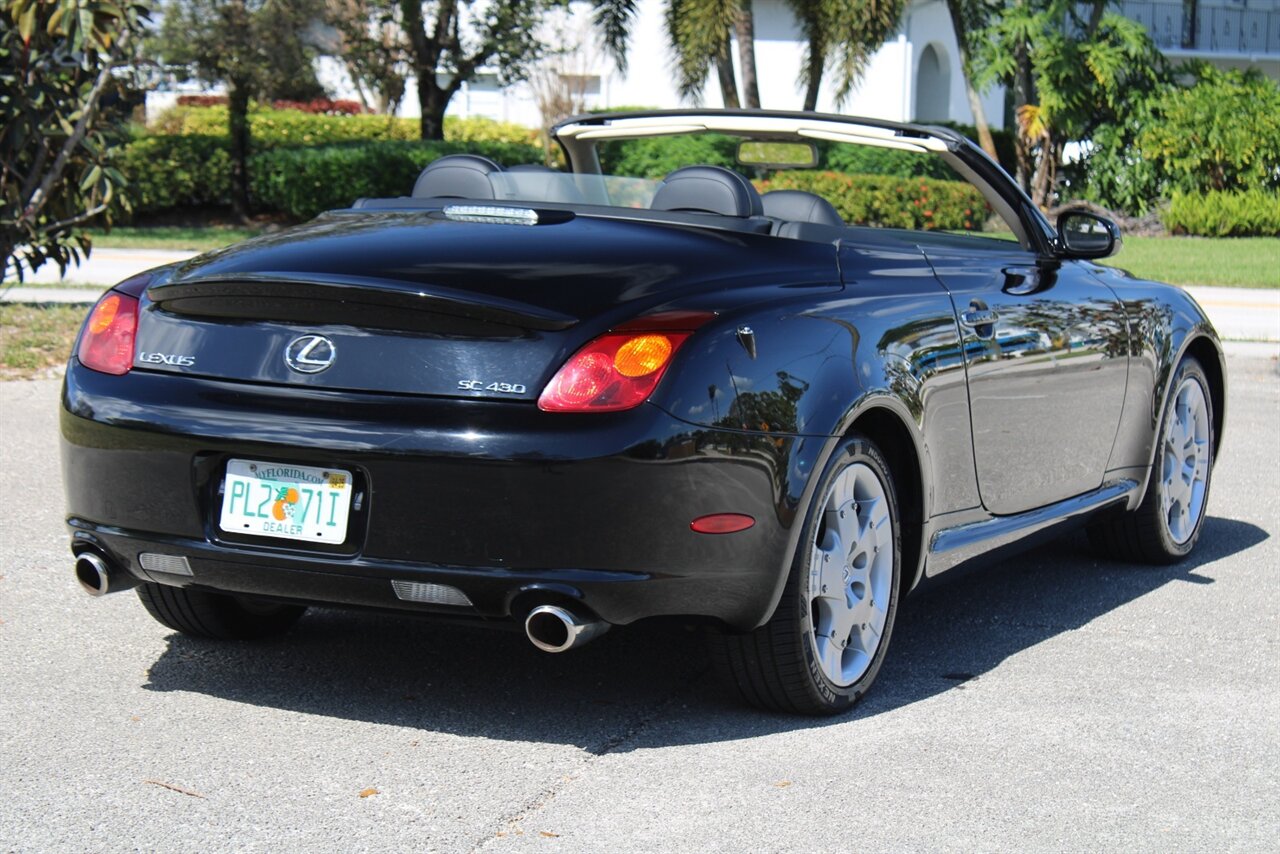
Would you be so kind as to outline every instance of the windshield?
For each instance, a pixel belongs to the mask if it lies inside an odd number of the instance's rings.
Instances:
[[[743,174],[766,199],[765,215],[771,214],[767,193],[780,190],[796,191],[824,198],[847,225],[1008,236],[1017,231],[988,204],[981,191],[957,172],[936,151],[898,149],[896,139],[877,145],[829,140],[705,131],[688,133],[656,134],[621,139],[579,140],[569,147],[585,155],[590,147],[604,174],[566,174],[545,170],[536,172],[508,171],[500,179],[508,190],[507,198],[536,202],[579,202],[635,208],[648,207],[664,177],[679,168],[696,165],[720,166]]]
[[[648,208],[662,180],[639,177],[591,174],[573,174],[537,169],[522,170],[517,168],[489,176],[498,198],[528,202],[575,203],[631,208]]]

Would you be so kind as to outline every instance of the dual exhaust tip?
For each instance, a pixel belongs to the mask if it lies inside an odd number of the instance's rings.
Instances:
[[[545,604],[533,608],[525,619],[525,630],[528,638],[533,645],[544,652],[559,653],[584,645],[607,631],[610,625],[603,621],[584,617],[565,607]]]
[[[601,620],[588,618],[560,605],[543,604],[532,609],[525,620],[526,635],[533,645],[544,652],[559,653],[582,646],[609,630],[609,624]],[[97,597],[136,586],[138,580],[121,569],[113,566],[103,557],[93,551],[85,551],[76,556],[74,570],[78,582],[89,595]]]
[[[86,551],[76,555],[74,567],[76,577],[82,588],[91,596],[98,597],[134,587],[139,582],[136,578],[122,569],[114,566],[96,552]]]

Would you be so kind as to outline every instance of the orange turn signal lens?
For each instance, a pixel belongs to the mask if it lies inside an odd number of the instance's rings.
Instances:
[[[669,338],[660,334],[650,334],[632,338],[623,343],[614,356],[614,366],[618,373],[625,377],[632,378],[645,376],[664,367],[672,355],[673,347]]]
[[[139,304],[138,299],[120,292],[110,291],[94,306],[82,334],[77,354],[79,361],[88,368],[104,373],[122,376],[132,368]]]
[[[117,316],[122,298],[120,294],[108,293],[95,307],[90,316],[88,324],[88,331],[90,335],[99,335],[109,329]]]

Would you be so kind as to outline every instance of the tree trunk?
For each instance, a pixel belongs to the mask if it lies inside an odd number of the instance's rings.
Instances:
[[[0,281],[7,279],[10,273],[10,267],[12,262],[14,276],[20,281],[23,279],[21,267],[13,257],[15,246],[7,241],[0,241]]]
[[[1040,141],[1040,158],[1035,170],[1031,191],[1032,202],[1041,209],[1046,209],[1054,205],[1054,193],[1056,182],[1057,165],[1061,156],[1061,143],[1055,141],[1050,133],[1046,132]]]
[[[947,5],[957,43],[966,92],[981,146],[992,159],[998,162],[998,156],[982,102],[972,82],[971,64],[967,29],[964,19],[960,0],[947,0]]]
[[[1032,96],[1032,75],[1028,47],[1024,44],[1019,44],[1016,54],[1016,66],[1014,86],[1014,116],[1019,115],[1021,108],[1029,104]],[[1015,178],[1024,191],[1030,192],[1031,186],[1032,161],[1031,142],[1020,129],[1015,134],[1015,155],[1016,163]]]
[[[808,112],[816,110],[819,92],[825,66],[825,54],[821,45],[811,39],[808,50],[807,67],[807,83],[804,99],[803,110]]]
[[[719,82],[725,109],[739,109],[741,105],[738,94],[736,77],[731,58],[728,51],[728,37],[726,33],[725,43],[715,62]]]
[[[739,61],[741,69],[743,98],[746,107],[756,109],[761,107],[758,85],[754,46],[754,24],[751,0],[744,0],[736,18],[735,29],[738,43]]]
[[[448,105],[449,97],[452,93],[439,87],[434,82],[435,70],[418,68],[418,89],[420,113],[420,138],[424,140],[444,140],[444,115]],[[428,83],[427,73],[430,77]]]
[[[243,222],[249,221],[250,205],[249,187],[250,181],[249,171],[250,129],[248,115],[250,82],[237,76],[228,80],[228,109],[231,163],[231,206],[236,217]]]

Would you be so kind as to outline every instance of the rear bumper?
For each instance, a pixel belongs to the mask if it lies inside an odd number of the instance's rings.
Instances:
[[[766,620],[789,563],[794,509],[786,501],[788,440],[694,427],[650,406],[600,417],[542,413],[530,404],[405,398],[238,384],[134,371],[116,378],[89,371],[72,362],[64,388],[62,420],[64,481],[74,550],[97,549],[143,580],[299,601],[507,617],[539,598],[571,598],[612,624],[665,615],[708,616],[745,630]],[[266,540],[231,542],[215,525],[225,461],[234,457],[350,469],[365,497],[345,544],[325,550]],[[392,580],[448,585],[464,592],[474,607],[421,604],[397,597]],[[720,512],[747,513],[756,526],[736,534],[709,537],[689,530],[692,518]],[[146,572],[137,557],[146,552],[187,557],[191,576]]]

